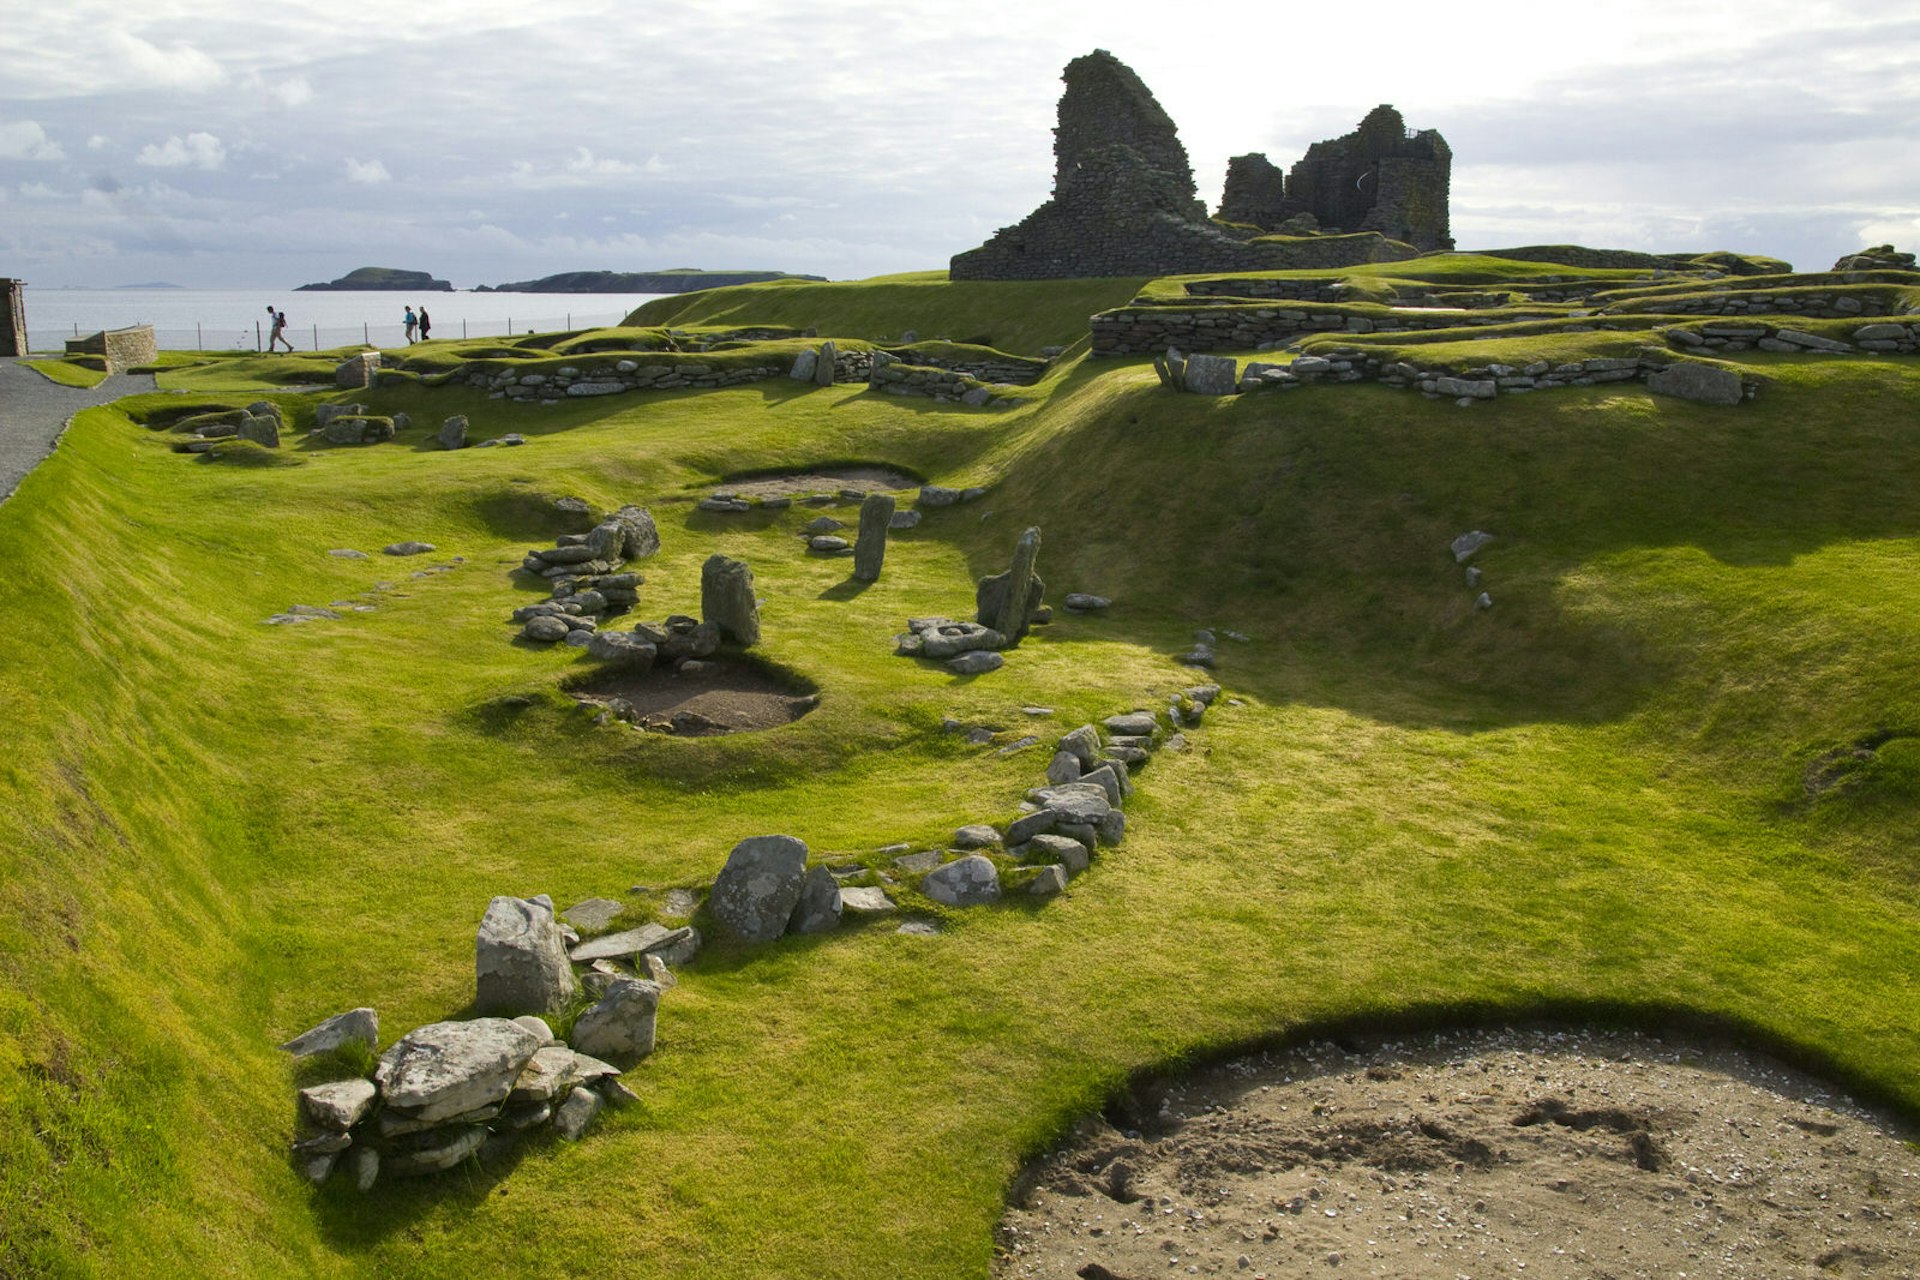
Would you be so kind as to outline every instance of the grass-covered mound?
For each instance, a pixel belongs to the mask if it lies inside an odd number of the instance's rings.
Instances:
[[[592,1270],[640,1276],[979,1276],[1018,1162],[1132,1072],[1251,1039],[1355,1019],[1428,1020],[1547,1013],[1721,1018],[1911,1112],[1920,1110],[1920,367],[1910,358],[1738,357],[1770,379],[1760,399],[1735,409],[1655,399],[1632,385],[1570,389],[1462,409],[1372,385],[1307,387],[1284,395],[1179,396],[1138,359],[1056,365],[1027,404],[996,415],[784,380],[700,395],[676,392],[546,407],[412,381],[350,397],[382,415],[468,415],[475,437],[522,433],[525,448],[305,450],[306,466],[191,466],[169,452],[158,399],[190,400],[199,413],[284,380],[271,360],[163,376],[198,390],[81,415],[60,449],[0,508],[0,1273],[417,1275]],[[941,730],[943,719],[1050,736],[1193,682],[1172,663],[1200,624],[1245,633],[1222,643],[1221,707],[1138,776],[1127,840],[1046,906],[939,913],[937,939],[901,937],[889,925],[770,945],[713,945],[681,973],[661,1012],[661,1044],[627,1079],[643,1103],[602,1123],[589,1142],[536,1148],[508,1168],[312,1193],[289,1166],[291,1066],[272,1046],[340,1008],[379,1007],[385,1038],[466,1009],[473,992],[473,929],[493,894],[624,897],[708,880],[740,837],[780,831],[849,858],[1009,816],[1045,753],[998,755]],[[716,550],[753,564],[764,601],[758,654],[820,691],[818,708],[764,733],[676,740],[600,724],[563,691],[589,667],[578,651],[512,644],[507,611],[533,598],[510,570],[565,529],[553,497],[646,502],[660,518],[663,552],[643,565],[641,618],[698,610],[700,564]],[[811,510],[718,516],[693,502],[724,478],[859,460],[951,485],[992,486],[893,539],[881,581],[851,590],[846,561],[807,559],[794,535]],[[822,335],[1073,338],[1064,317],[1140,282],[1035,285],[998,323],[980,289],[934,282],[730,290],[728,324],[818,325]],[[1045,530],[1040,568],[1054,600],[1074,589],[1114,598],[1104,617],[1063,616],[1012,653],[1003,671],[970,681],[890,653],[910,614],[962,613],[1021,529]],[[1477,558],[1493,608],[1477,612],[1447,543],[1473,527],[1497,538]],[[374,611],[284,628],[261,621],[293,604],[370,598]],[[377,548],[410,537],[454,568],[414,578]],[[836,289],[834,315],[784,303],[804,291]]]

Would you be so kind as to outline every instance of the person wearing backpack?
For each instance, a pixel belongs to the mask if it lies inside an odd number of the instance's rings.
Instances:
[[[270,303],[267,307],[270,317],[270,335],[267,347],[268,352],[274,351],[277,343],[284,343],[287,351],[291,353],[293,348],[290,342],[285,336],[286,317],[283,310],[277,312]]]
[[[407,343],[412,344],[415,340],[415,333],[418,321],[412,307],[408,305],[405,309],[404,324]]]

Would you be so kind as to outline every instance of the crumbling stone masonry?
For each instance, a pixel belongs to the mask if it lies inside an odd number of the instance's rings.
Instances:
[[[1451,150],[1438,130],[1408,131],[1398,110],[1383,104],[1367,114],[1353,134],[1313,144],[1288,175],[1283,209],[1286,215],[1310,213],[1324,230],[1376,231],[1425,251],[1453,249],[1448,210]]]
[[[1176,127],[1135,73],[1102,49],[1068,63],[1055,134],[1056,175],[1052,197],[1016,226],[1004,228],[982,246],[953,257],[949,275],[956,280],[1056,279],[1335,267],[1413,257],[1416,251],[1381,228],[1411,228],[1431,247],[1451,246],[1446,234],[1446,146],[1436,133],[1408,139],[1390,107],[1374,112],[1355,137],[1317,145],[1303,174],[1309,193],[1338,180],[1351,156],[1361,158],[1359,207],[1346,200],[1326,222],[1362,236],[1259,242],[1207,219]],[[1291,209],[1290,185],[1263,156],[1242,156],[1231,188],[1232,220],[1266,226]]]

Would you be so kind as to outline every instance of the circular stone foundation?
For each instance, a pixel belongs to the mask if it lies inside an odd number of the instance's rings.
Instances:
[[[797,720],[818,706],[819,694],[806,688],[801,680],[760,663],[729,657],[716,657],[682,663],[678,670],[656,669],[643,674],[613,669],[571,686],[566,691],[583,704],[603,707],[643,729],[683,736],[713,736],[770,729]]]
[[[1575,1029],[1509,1029],[1319,1043],[1254,1055],[1137,1089],[1028,1169],[1000,1227],[994,1276],[1126,1280],[1187,1275],[1461,1277],[1890,1277],[1920,1274],[1920,1157],[1900,1126],[1863,1109],[1829,1086],[1761,1055],[1682,1037]]]

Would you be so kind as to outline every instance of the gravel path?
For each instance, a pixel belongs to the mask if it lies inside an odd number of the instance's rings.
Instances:
[[[0,358],[0,502],[12,494],[26,474],[48,456],[73,416],[82,409],[107,403],[128,395],[157,389],[153,375],[115,374],[93,389],[74,389],[55,384],[17,358]]]
[[[1001,1225],[996,1280],[1144,1280],[1199,1275],[1258,1280],[1321,1276],[1622,1280],[1641,1277],[1766,1279],[1920,1275],[1920,1155],[1901,1126],[1860,1108],[1830,1086],[1762,1056],[1688,1038],[1566,1028],[1533,1028],[1307,1045],[1238,1060],[1136,1092],[1029,1170]]]

